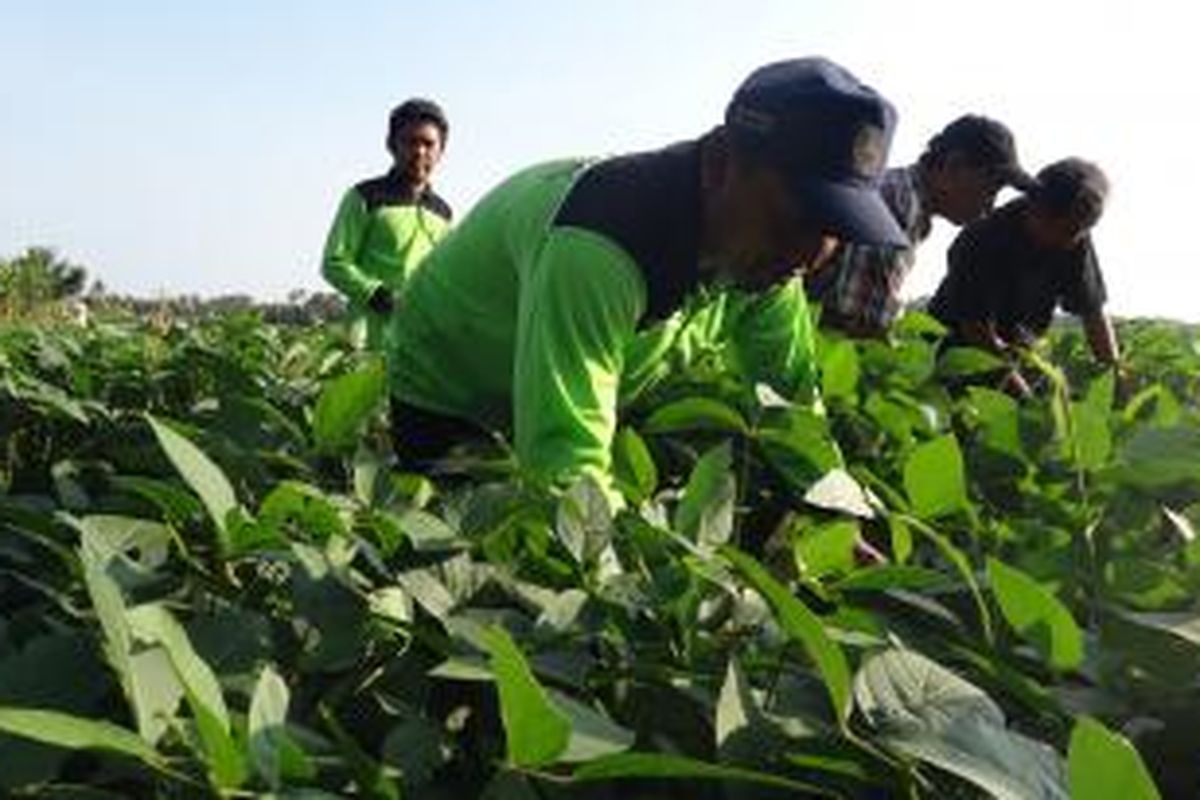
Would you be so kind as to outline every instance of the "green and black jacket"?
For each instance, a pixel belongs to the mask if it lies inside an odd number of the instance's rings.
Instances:
[[[756,382],[767,382],[785,397],[809,400],[814,394],[813,332],[801,284],[795,280],[758,295],[702,286],[699,261],[701,207],[699,142],[689,142],[663,150],[599,161],[565,160],[528,168],[490,192],[429,256],[405,290],[404,312],[394,316],[389,344],[392,392],[405,403],[513,432],[518,459],[531,474],[549,481],[568,481],[588,473],[610,488],[610,448],[620,407],[695,354],[721,349],[731,367]]]
[[[416,196],[398,173],[395,169],[387,174],[361,182],[344,194],[326,242],[322,263],[322,273],[326,280],[348,298],[352,308],[368,317],[368,342],[378,346],[383,325],[378,316],[367,311],[366,302],[377,289],[384,287],[399,294],[424,258],[449,228],[452,217],[450,206],[430,189]]]

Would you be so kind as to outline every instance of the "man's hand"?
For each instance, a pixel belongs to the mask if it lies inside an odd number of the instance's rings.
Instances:
[[[394,307],[394,302],[391,290],[385,286],[381,286],[374,291],[370,296],[367,304],[370,310],[378,314],[386,315],[391,313]]]
[[[1016,368],[1009,370],[1000,383],[1000,388],[1009,395],[1018,400],[1027,400],[1033,397],[1033,392],[1025,378]]]
[[[1116,401],[1119,406],[1124,406],[1133,395],[1136,387],[1136,383],[1133,374],[1127,365],[1119,361],[1112,365],[1115,381],[1115,395]]]
[[[1096,360],[1103,364],[1117,366],[1120,360],[1120,349],[1111,320],[1103,311],[1097,311],[1083,317],[1083,325],[1088,343]]]
[[[1000,337],[993,323],[989,321],[969,321],[961,324],[960,333],[965,342],[971,346],[1000,355],[1008,353],[1010,349],[1009,344]]]

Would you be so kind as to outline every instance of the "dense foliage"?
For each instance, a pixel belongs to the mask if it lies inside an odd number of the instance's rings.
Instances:
[[[615,511],[589,482],[557,495],[523,484],[501,442],[479,442],[425,477],[395,472],[388,457],[383,366],[351,348],[341,328],[290,328],[237,313],[194,324],[0,328],[0,794],[51,798],[203,797],[544,798],[590,797],[1113,798],[1194,797],[1200,782],[1195,731],[1200,719],[1200,542],[1200,352],[1196,331],[1177,325],[1127,322],[1120,331],[1132,355],[1132,386],[1090,373],[1079,334],[1066,328],[1030,360],[1041,394],[1025,405],[966,380],[996,365],[982,352],[939,349],[939,326],[917,313],[903,318],[890,342],[822,341],[824,414],[792,406],[769,391],[697,366],[630,408],[614,449],[624,508]]]

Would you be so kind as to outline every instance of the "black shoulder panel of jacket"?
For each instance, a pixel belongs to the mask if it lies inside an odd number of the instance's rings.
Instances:
[[[655,151],[616,157],[595,163],[579,176],[556,215],[553,225],[576,227],[598,232],[622,247],[639,266],[647,286],[646,321],[660,320],[672,314],[699,282],[700,198],[700,147],[698,141],[689,141]]]
[[[449,203],[431,189],[428,189],[422,196],[420,202],[421,206],[443,218],[448,222],[453,221],[453,212]]]
[[[369,213],[373,212],[381,207],[419,205],[449,221],[452,219],[452,210],[448,203],[430,188],[417,197],[410,186],[393,170],[383,175],[360,182],[354,188],[363,199]]]

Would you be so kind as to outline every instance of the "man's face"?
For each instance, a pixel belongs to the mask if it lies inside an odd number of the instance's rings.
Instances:
[[[434,169],[441,156],[442,148],[441,130],[433,122],[415,122],[406,124],[390,138],[387,143],[396,167],[409,183],[418,186],[423,186],[429,183]]]
[[[1026,218],[1026,227],[1035,244],[1040,248],[1052,250],[1070,250],[1080,244],[1088,234],[1093,224],[1093,221],[1077,219],[1068,214],[1059,216],[1050,213],[1043,209],[1032,205]]]
[[[742,288],[753,290],[765,289],[804,271],[818,268],[831,257],[838,240],[805,222],[800,208],[778,172],[764,165],[732,162],[716,190],[715,202],[717,234],[714,238],[715,254],[726,277]]]
[[[940,183],[940,213],[954,225],[965,225],[978,219],[990,212],[993,207],[996,196],[1005,183],[989,168],[969,164],[953,152],[941,168]]]

